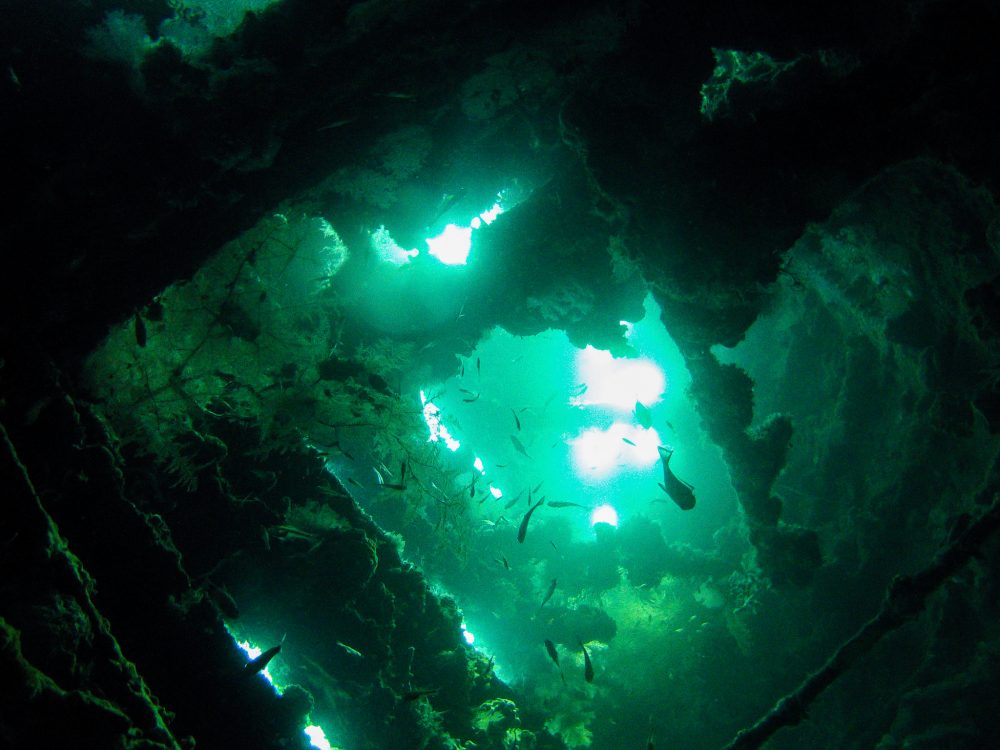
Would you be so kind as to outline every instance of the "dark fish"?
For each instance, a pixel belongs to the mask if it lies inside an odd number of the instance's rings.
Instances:
[[[145,347],[147,343],[147,331],[145,323],[141,315],[137,309],[134,315],[134,333],[137,345],[140,347]]]
[[[520,493],[505,504],[504,509],[509,509],[516,505],[521,495],[523,495],[523,491]]]
[[[407,469],[407,461],[404,460],[401,464],[401,474],[400,483],[405,484]]]
[[[553,578],[545,595],[540,605],[539,610],[541,610],[545,605],[552,597],[556,589],[557,585],[557,579]]]
[[[540,505],[544,503],[544,498],[531,506],[524,516],[518,530],[517,539],[518,543],[523,543],[525,539],[529,522],[533,513]]]
[[[362,486],[358,480],[357,480],[353,477],[349,477],[347,481],[361,488]]]
[[[544,483],[544,479],[543,481],[538,483],[532,490],[533,493],[537,493],[538,491]]]
[[[503,565],[503,566],[506,570],[510,570],[510,566],[508,561],[504,555],[501,555],[501,557],[497,562]]]
[[[461,388],[459,388],[459,391],[467,395],[476,395],[476,392],[467,389]]]
[[[592,683],[594,679],[594,669],[588,652],[582,641],[578,641],[583,653],[585,664],[585,674],[584,674],[586,682]]]
[[[577,397],[581,396],[587,391],[588,387],[586,383],[581,383],[571,388],[570,392],[572,396]]]
[[[578,503],[566,501],[552,501],[547,504],[551,507],[556,508],[575,507],[587,510],[591,509],[590,507]]]
[[[524,446],[519,439],[515,436],[511,434],[510,439],[515,449],[520,453],[530,460],[530,456],[528,455]]]
[[[511,409],[514,419],[516,428],[519,432],[521,429],[521,424],[516,412],[512,409]]]
[[[649,408],[644,405],[640,402],[636,400],[634,413],[638,423],[644,428],[649,429],[652,425],[652,416]]]
[[[478,356],[476,360],[477,376],[481,376],[481,361],[479,357]]]
[[[434,689],[409,691],[402,696],[402,700],[405,702],[412,702],[420,698],[436,694],[440,690],[436,688]]]
[[[550,540],[550,544],[557,553],[559,553],[558,547],[556,546],[554,542]]]
[[[476,393],[473,397],[467,398],[462,398],[463,402],[467,403],[471,403],[476,401],[480,398],[480,394]]]
[[[474,499],[476,490],[476,482],[478,474],[474,473],[470,486],[469,491],[469,497]]]
[[[625,443],[631,446],[636,447],[636,443],[629,439],[623,437],[622,440]]]
[[[546,650],[550,658],[559,670],[560,676],[564,684],[566,682],[564,674],[559,663],[558,653],[554,643],[547,638],[544,642]]]
[[[432,219],[429,225],[432,226],[464,198],[467,192],[464,188],[454,193],[448,194],[444,194],[439,202],[438,206]]]
[[[550,658],[556,666],[559,666],[559,658],[557,650],[554,644],[551,640],[547,639],[543,642]]]
[[[657,446],[663,466],[664,476],[664,483],[660,485],[671,499],[683,510],[690,510],[694,508],[696,503],[693,486],[677,478],[669,468],[669,463],[674,449]]]
[[[249,674],[255,674],[260,672],[266,668],[268,664],[281,650],[280,644],[268,649],[255,658],[248,662],[244,666],[244,673]]]

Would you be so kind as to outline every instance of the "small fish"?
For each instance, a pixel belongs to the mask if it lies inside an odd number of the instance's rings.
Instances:
[[[557,650],[553,642],[549,639],[545,639],[544,644],[550,658],[557,667],[559,666],[559,658]]]
[[[404,100],[414,100],[417,98],[417,94],[393,91],[387,92],[378,92],[371,95],[374,97]]]
[[[644,405],[640,402],[636,400],[634,413],[637,421],[644,428],[649,429],[652,425],[652,416],[649,408]]]
[[[636,443],[631,440],[627,438],[623,437],[622,441],[628,445],[635,447],[636,447]]]
[[[520,493],[505,504],[504,509],[509,509],[516,505],[521,495],[523,495],[523,491]]]
[[[432,226],[464,198],[467,192],[464,188],[454,193],[447,193],[442,196],[434,215],[428,226]]]
[[[372,466],[372,469],[376,476],[377,482],[380,486],[384,485],[385,483],[384,477],[377,467]]]
[[[496,560],[499,563],[503,565],[506,570],[510,570],[510,566],[508,561],[505,556],[501,554],[500,559]]]
[[[674,450],[663,446],[658,446],[658,451],[663,465],[664,481],[660,486],[673,501],[683,510],[690,510],[694,508],[696,503],[693,486],[677,478],[669,468],[670,459]]]
[[[335,643],[349,655],[355,658],[362,659],[365,657],[361,652],[346,644],[339,640]]]
[[[544,503],[544,498],[531,506],[524,516],[518,530],[517,539],[518,543],[523,543],[525,539],[529,522],[533,513],[540,505]]]
[[[474,499],[476,491],[476,482],[478,475],[477,473],[473,473],[473,477],[469,489],[469,497]]]
[[[326,125],[317,128],[316,132],[320,132],[326,130],[336,129],[354,122],[357,118],[351,117],[353,118],[347,118],[334,121]]]
[[[553,596],[557,586],[557,579],[553,578],[545,595],[540,605],[539,612],[545,605]]]
[[[282,650],[280,644],[268,649],[255,658],[248,662],[244,666],[244,673],[252,675],[260,672],[264,670],[272,659]]]
[[[405,693],[402,697],[403,702],[412,702],[421,698],[436,694],[440,690],[437,688],[433,689],[423,690],[416,690]]]
[[[588,652],[582,641],[578,641],[583,653],[585,665],[585,672],[584,674],[586,682],[592,683],[594,679],[594,669]]]
[[[571,396],[576,397],[582,396],[586,392],[588,388],[587,384],[581,383],[571,388],[570,391]]]
[[[559,553],[558,547],[556,545],[552,540],[550,540],[550,544],[554,550],[558,553]]]
[[[512,409],[511,410],[515,423],[516,428],[519,432],[521,429],[521,424],[516,412]]]
[[[557,667],[559,671],[562,681],[565,685],[566,682],[564,674],[559,663],[558,653],[554,643],[547,638],[544,642],[546,650],[550,658]]]
[[[139,311],[136,309],[134,316],[134,333],[136,342],[139,347],[146,347],[148,337],[145,323]]]
[[[665,425],[672,431],[676,432],[675,428],[674,427],[670,421],[665,421]]]
[[[477,376],[481,377],[481,361],[479,357],[477,357],[476,362]]]
[[[462,399],[464,403],[471,403],[476,401],[480,398],[480,394],[476,393],[473,397],[468,398],[464,398]]]
[[[352,484],[360,488],[362,488],[361,484],[358,480],[353,477],[348,477],[347,481]]]
[[[513,435],[510,435],[510,439],[515,449],[516,450],[527,458],[531,459],[530,458],[526,451],[525,447],[517,437]]]
[[[533,493],[537,493],[539,489],[543,486],[544,482],[544,479],[543,481],[538,483],[532,490]]]
[[[406,460],[401,462],[400,476],[401,474],[400,483],[405,484],[407,469],[408,464]]]
[[[556,508],[576,507],[587,510],[591,510],[590,506],[586,506],[578,503],[566,501],[552,501],[547,504],[551,507]]]

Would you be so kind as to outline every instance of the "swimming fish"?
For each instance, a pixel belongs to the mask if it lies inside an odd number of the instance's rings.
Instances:
[[[426,697],[435,694],[439,691],[438,687],[434,689],[424,690],[416,690],[405,693],[402,697],[403,702],[412,702],[422,697]]]
[[[554,643],[550,639],[545,639],[544,643],[547,652],[550,658],[559,670],[560,676],[565,685],[565,677],[560,665],[559,660],[558,653]]]
[[[658,451],[663,465],[664,481],[660,486],[673,501],[683,510],[692,510],[695,506],[696,500],[693,490],[693,486],[677,478],[669,468],[670,459],[673,453],[673,449],[658,445]]]
[[[637,421],[643,428],[649,429],[652,425],[652,416],[649,408],[644,405],[640,402],[636,400],[634,413]]]
[[[272,659],[282,650],[280,644],[268,649],[255,658],[248,662],[244,666],[244,673],[252,675],[260,672],[264,670]]]
[[[515,423],[516,428],[519,432],[521,429],[521,424],[516,412],[512,408],[511,410]]]
[[[623,437],[622,440],[625,443],[631,446],[636,447],[636,443],[631,440],[627,438]]]
[[[583,509],[590,510],[590,507],[578,503],[566,501],[552,501],[547,504],[551,507],[556,508],[575,507]]]
[[[349,655],[355,658],[359,658],[363,659],[364,655],[359,651],[348,645],[339,640],[335,643]]]
[[[525,447],[517,437],[513,435],[510,435],[510,439],[515,449],[520,453],[526,457],[530,459],[530,457],[527,453]]]
[[[533,513],[538,507],[544,503],[544,497],[535,504],[531,506],[524,516],[518,530],[517,539],[518,543],[523,543],[525,539],[529,522]]]
[[[582,641],[578,641],[583,653],[585,665],[585,672],[584,674],[586,682],[592,683],[594,678],[594,669],[588,652]]]
[[[476,360],[477,376],[481,376],[481,361],[479,357],[478,356]]]
[[[522,492],[520,493],[505,504],[504,509],[509,509],[516,505],[520,497],[524,494],[522,489]]]
[[[557,579],[553,578],[539,608],[540,611],[545,605],[552,597],[556,589],[557,585]]]

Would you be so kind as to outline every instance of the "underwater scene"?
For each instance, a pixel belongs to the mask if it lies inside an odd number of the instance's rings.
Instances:
[[[66,3],[59,24],[25,2],[4,34],[8,136],[27,145],[12,167],[24,179],[13,238],[32,237],[39,285],[4,280],[0,414],[9,517],[0,534],[0,638],[9,703],[0,709],[0,745],[12,747],[519,750],[979,749],[1000,746],[1000,542],[1000,210],[1000,146],[990,123],[995,70],[980,65],[1000,18],[983,4],[901,3],[882,9],[731,11],[694,4],[229,0]],[[52,50],[51,65],[24,50]]]

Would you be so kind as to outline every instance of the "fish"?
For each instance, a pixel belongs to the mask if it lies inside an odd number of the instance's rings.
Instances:
[[[636,447],[636,443],[631,440],[627,438],[623,437],[622,441],[628,445],[635,447]]]
[[[558,547],[555,544],[552,540],[550,540],[550,544],[554,550],[558,553],[559,553]]]
[[[525,447],[517,437],[513,435],[510,435],[510,439],[513,445],[516,450],[527,458],[531,459],[530,458],[529,454],[527,454]]]
[[[570,392],[573,397],[578,397],[583,395],[588,389],[588,385],[584,383],[571,387]]]
[[[529,522],[533,513],[538,507],[544,503],[544,498],[531,506],[524,516],[518,530],[517,536],[517,540],[519,543],[523,543],[525,539]]]
[[[437,688],[434,689],[409,691],[402,696],[403,702],[412,702],[421,698],[436,694],[440,690]]]
[[[432,226],[464,198],[467,192],[466,189],[463,188],[454,193],[448,193],[444,194],[439,202],[434,215],[428,226]]]
[[[557,650],[553,642],[549,639],[545,639],[544,644],[548,654],[550,658],[556,666],[559,666],[559,658]]]
[[[244,665],[244,673],[250,675],[258,673],[264,670],[272,659],[281,651],[281,645],[279,644],[268,649]]]
[[[136,342],[139,347],[146,347],[148,336],[145,323],[139,311],[136,309],[134,316],[134,333]]]
[[[551,507],[556,508],[575,507],[587,510],[591,510],[590,506],[586,506],[578,503],[566,501],[551,501],[547,504]]]
[[[584,674],[586,682],[592,683],[594,679],[594,669],[588,652],[582,641],[578,641],[582,650],[584,658],[585,668]]]
[[[640,402],[636,400],[634,412],[637,422],[644,428],[649,429],[652,425],[652,416],[649,408],[644,405]]]
[[[515,423],[516,428],[519,432],[521,429],[521,424],[516,412],[512,408],[511,410]]]
[[[360,488],[362,487],[361,483],[356,479],[353,477],[348,477],[347,481],[350,483],[355,485]]]
[[[503,565],[506,570],[510,570],[510,566],[508,561],[505,556],[501,554],[500,559],[495,560],[499,563]]]
[[[553,578],[545,595],[540,605],[539,610],[541,610],[545,605],[553,596],[557,586],[557,579]]]
[[[479,357],[477,357],[476,362],[477,376],[481,376],[481,361]]]
[[[473,473],[472,480],[469,489],[469,497],[474,499],[476,491],[476,482],[478,475],[477,473]]]
[[[522,492],[520,493],[505,504],[504,509],[509,509],[516,505],[519,499],[524,493]]]
[[[465,403],[471,403],[476,401],[480,398],[480,394],[477,393],[473,396],[468,398],[464,398],[461,400]]]
[[[406,460],[401,462],[400,476],[401,474],[400,483],[405,484],[407,469],[408,464]]]
[[[537,493],[539,489],[543,486],[544,482],[544,480],[540,482],[532,489],[532,493]]]
[[[658,445],[658,451],[663,465],[664,481],[660,486],[673,501],[683,510],[690,510],[695,507],[696,501],[693,486],[677,478],[669,468],[670,459],[673,453],[673,449]]]
[[[339,640],[334,642],[349,655],[355,658],[363,659],[364,655],[359,651],[348,645]]]
[[[544,643],[547,652],[550,658],[557,667],[559,671],[561,679],[564,684],[566,683],[565,676],[559,663],[558,652],[554,643],[550,639],[545,639]]]

